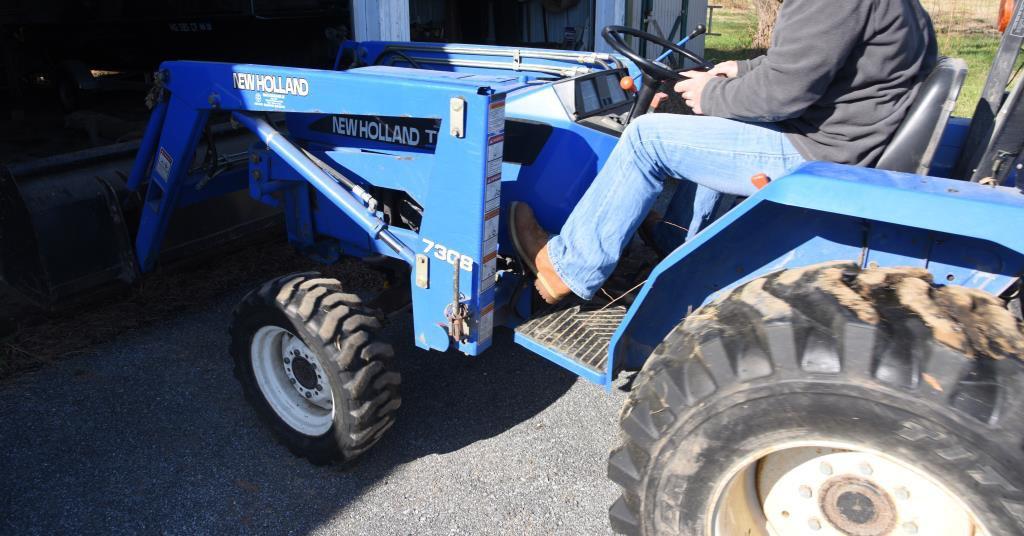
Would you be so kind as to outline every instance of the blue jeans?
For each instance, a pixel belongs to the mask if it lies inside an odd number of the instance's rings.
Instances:
[[[752,124],[712,117],[650,114],[639,118],[629,125],[608,160],[571,214],[559,234],[549,241],[549,252],[552,263],[559,276],[574,293],[585,299],[591,299],[614,270],[620,256],[662,191],[665,177],[682,178],[697,184],[696,207],[689,195],[676,195],[666,215],[694,212],[694,221],[708,217],[718,192],[741,196],[751,196],[756,190],[749,179],[760,172],[776,179],[805,161],[784,135],[771,124]],[[675,222],[686,227],[691,222]]]

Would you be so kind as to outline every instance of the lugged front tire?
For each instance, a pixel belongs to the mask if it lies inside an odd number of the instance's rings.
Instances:
[[[766,535],[769,523],[778,534],[970,534],[962,520],[977,524],[978,535],[1024,534],[1024,338],[1021,326],[999,299],[979,291],[933,284],[930,275],[920,268],[859,270],[854,264],[831,264],[779,272],[743,285],[690,315],[664,340],[641,371],[620,417],[624,443],[610,454],[608,476],[624,489],[621,498],[609,509],[613,529],[626,534]]]
[[[231,351],[235,364],[235,375],[241,384],[246,397],[277,439],[296,455],[318,464],[350,461],[373,446],[392,425],[401,402],[399,391],[401,378],[393,366],[393,348],[379,338],[380,323],[377,314],[364,306],[358,296],[343,292],[340,282],[311,273],[290,275],[267,282],[247,295],[235,309],[231,329]]]

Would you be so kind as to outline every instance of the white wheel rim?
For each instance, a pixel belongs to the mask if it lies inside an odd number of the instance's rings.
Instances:
[[[811,535],[816,536],[877,536],[890,535],[985,536],[989,535],[962,501],[932,476],[920,469],[888,455],[848,445],[818,443],[783,445],[752,457],[742,463],[717,488],[711,506],[707,534],[723,536],[738,534],[757,536]]]
[[[317,355],[304,344],[301,339],[287,330],[277,326],[265,326],[257,331],[252,340],[250,353],[252,366],[257,383],[264,398],[277,415],[289,426],[302,434],[315,437],[327,433],[333,424],[334,416],[334,402],[328,376]]]

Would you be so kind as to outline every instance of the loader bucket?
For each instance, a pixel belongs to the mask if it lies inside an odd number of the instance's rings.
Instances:
[[[134,238],[142,208],[140,195],[127,189],[126,181],[138,149],[138,142],[129,142],[0,167],[0,280],[37,307],[52,310],[68,303],[86,300],[97,292],[130,286],[139,276],[134,248]],[[267,230],[280,224],[277,211],[253,200],[244,189],[182,208],[172,222],[162,257],[165,261],[199,258],[220,252],[233,244],[242,245],[266,235]],[[246,166],[244,156],[252,137],[232,134],[216,141],[221,154],[241,155],[238,165]]]

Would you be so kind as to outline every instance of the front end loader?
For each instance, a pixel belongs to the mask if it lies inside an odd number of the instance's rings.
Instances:
[[[377,42],[345,43],[340,71],[181,61],[161,65],[161,95],[126,186],[142,196],[136,262],[142,272],[154,269],[177,209],[240,191],[282,212],[290,243],[325,263],[348,255],[391,269],[391,299],[367,299],[316,273],[282,275],[251,291],[234,312],[230,351],[245,395],[284,446],[315,463],[348,462],[378,443],[400,413],[400,360],[379,329],[390,313],[411,304],[413,337],[419,349],[480,355],[492,346],[496,329],[513,329],[515,342],[605,389],[637,370],[621,419],[622,445],[610,454],[608,474],[623,490],[609,513],[614,530],[636,534],[1014,534],[1024,532],[1024,352],[1019,302],[1024,260],[1024,196],[1015,185],[1019,88],[997,105],[1001,115],[987,130],[949,117],[965,75],[963,61],[941,61],[876,169],[815,162],[758,184],[764,187],[748,199],[720,199],[720,218],[664,255],[637,238],[607,287],[608,300],[539,307],[501,221],[511,202],[527,201],[546,229],[559,230],[630,121],[648,112],[656,89],[679,73],[632,52],[625,35],[671,49],[676,44],[627,28],[609,27],[604,34],[621,55],[462,45]],[[243,174],[208,181],[190,171],[210,118],[229,118],[232,126],[253,136]],[[982,162],[1005,162],[977,180],[951,174],[977,138]],[[694,68],[708,67],[703,59],[680,50]],[[640,80],[639,94],[628,92],[626,78]]]

